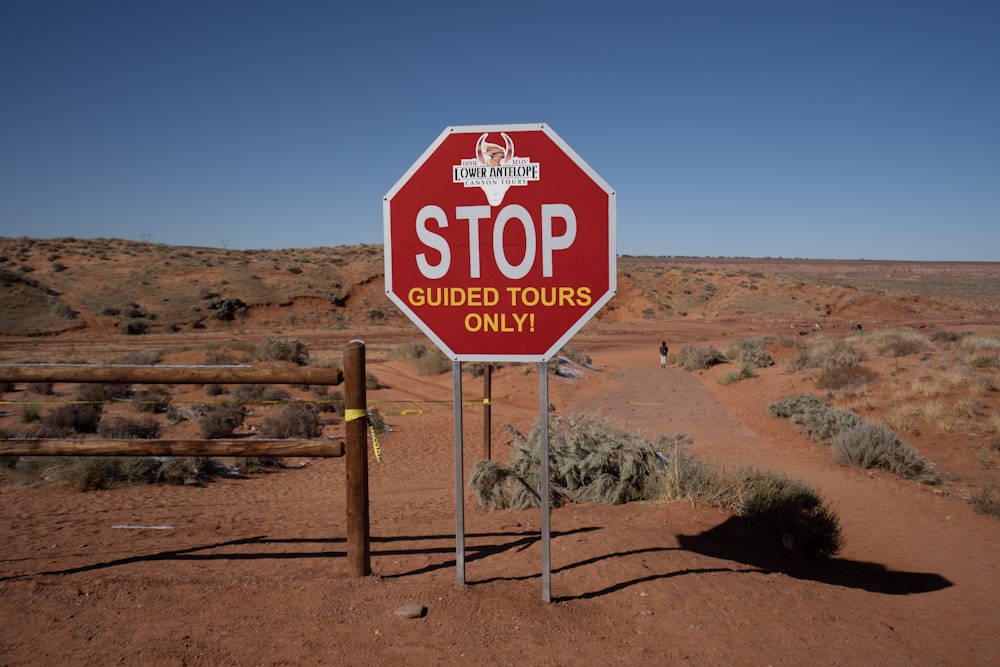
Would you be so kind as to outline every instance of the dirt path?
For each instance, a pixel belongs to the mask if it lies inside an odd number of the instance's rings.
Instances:
[[[783,380],[767,376],[719,389],[714,377],[644,365],[628,347],[607,352],[607,365],[580,381],[552,383],[552,395],[561,413],[585,409],[619,417],[627,428],[690,433],[698,453],[728,461],[753,462],[805,478],[831,500],[842,519],[849,543],[840,557],[820,566],[806,565],[741,539],[742,524],[721,511],[686,504],[570,505],[552,512],[552,604],[541,602],[539,520],[538,511],[482,511],[466,493],[467,586],[456,586],[451,414],[447,407],[391,420],[395,429],[382,439],[383,462],[369,458],[373,577],[346,577],[343,460],[330,460],[249,480],[220,480],[201,488],[161,486],[82,494],[67,488],[2,489],[0,498],[0,664],[330,665],[673,664],[781,664],[993,665],[1000,654],[996,553],[1000,552],[996,522],[972,514],[967,505],[897,480],[839,468],[783,421],[755,418]],[[535,413],[537,376],[512,368],[496,374],[494,418],[523,423]],[[422,378],[388,364],[374,370],[392,388],[375,392],[369,403],[449,398],[449,378]],[[467,411],[467,470],[476,459],[481,410]],[[404,620],[395,611],[409,602],[425,606],[424,617]],[[494,450],[500,459],[509,451],[497,424]],[[115,528],[122,526],[170,526],[163,530]]]

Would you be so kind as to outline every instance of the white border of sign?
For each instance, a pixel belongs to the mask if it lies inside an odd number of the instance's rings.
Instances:
[[[448,358],[454,361],[506,362],[547,362],[615,295],[617,288],[616,192],[564,141],[546,123],[533,124],[454,126],[446,128],[387,193],[383,199],[384,252],[386,258],[392,258],[391,238],[390,201],[449,135],[456,133],[491,133],[541,130],[608,195],[608,241],[609,253],[608,262],[609,290],[595,302],[566,333],[542,355],[456,354],[410,309],[403,299],[392,293],[392,271],[391,262],[385,262],[385,291],[390,300],[434,342]]]

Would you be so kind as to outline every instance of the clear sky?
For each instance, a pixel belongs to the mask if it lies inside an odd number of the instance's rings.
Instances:
[[[618,192],[618,250],[621,254],[1000,261],[1000,1],[804,0],[406,2],[149,0],[3,0],[0,4],[0,236],[105,237],[240,249],[305,247],[382,242],[382,197],[447,126],[546,122]]]

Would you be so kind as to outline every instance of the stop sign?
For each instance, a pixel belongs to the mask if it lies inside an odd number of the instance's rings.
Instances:
[[[547,361],[613,296],[616,288],[615,192],[546,124],[529,125],[447,127],[383,199],[386,295],[451,359],[461,361]]]

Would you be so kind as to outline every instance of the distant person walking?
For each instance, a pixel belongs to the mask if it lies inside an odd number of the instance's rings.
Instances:
[[[669,349],[665,341],[662,341],[659,349],[660,357],[660,362],[661,368],[666,368],[667,356]]]

